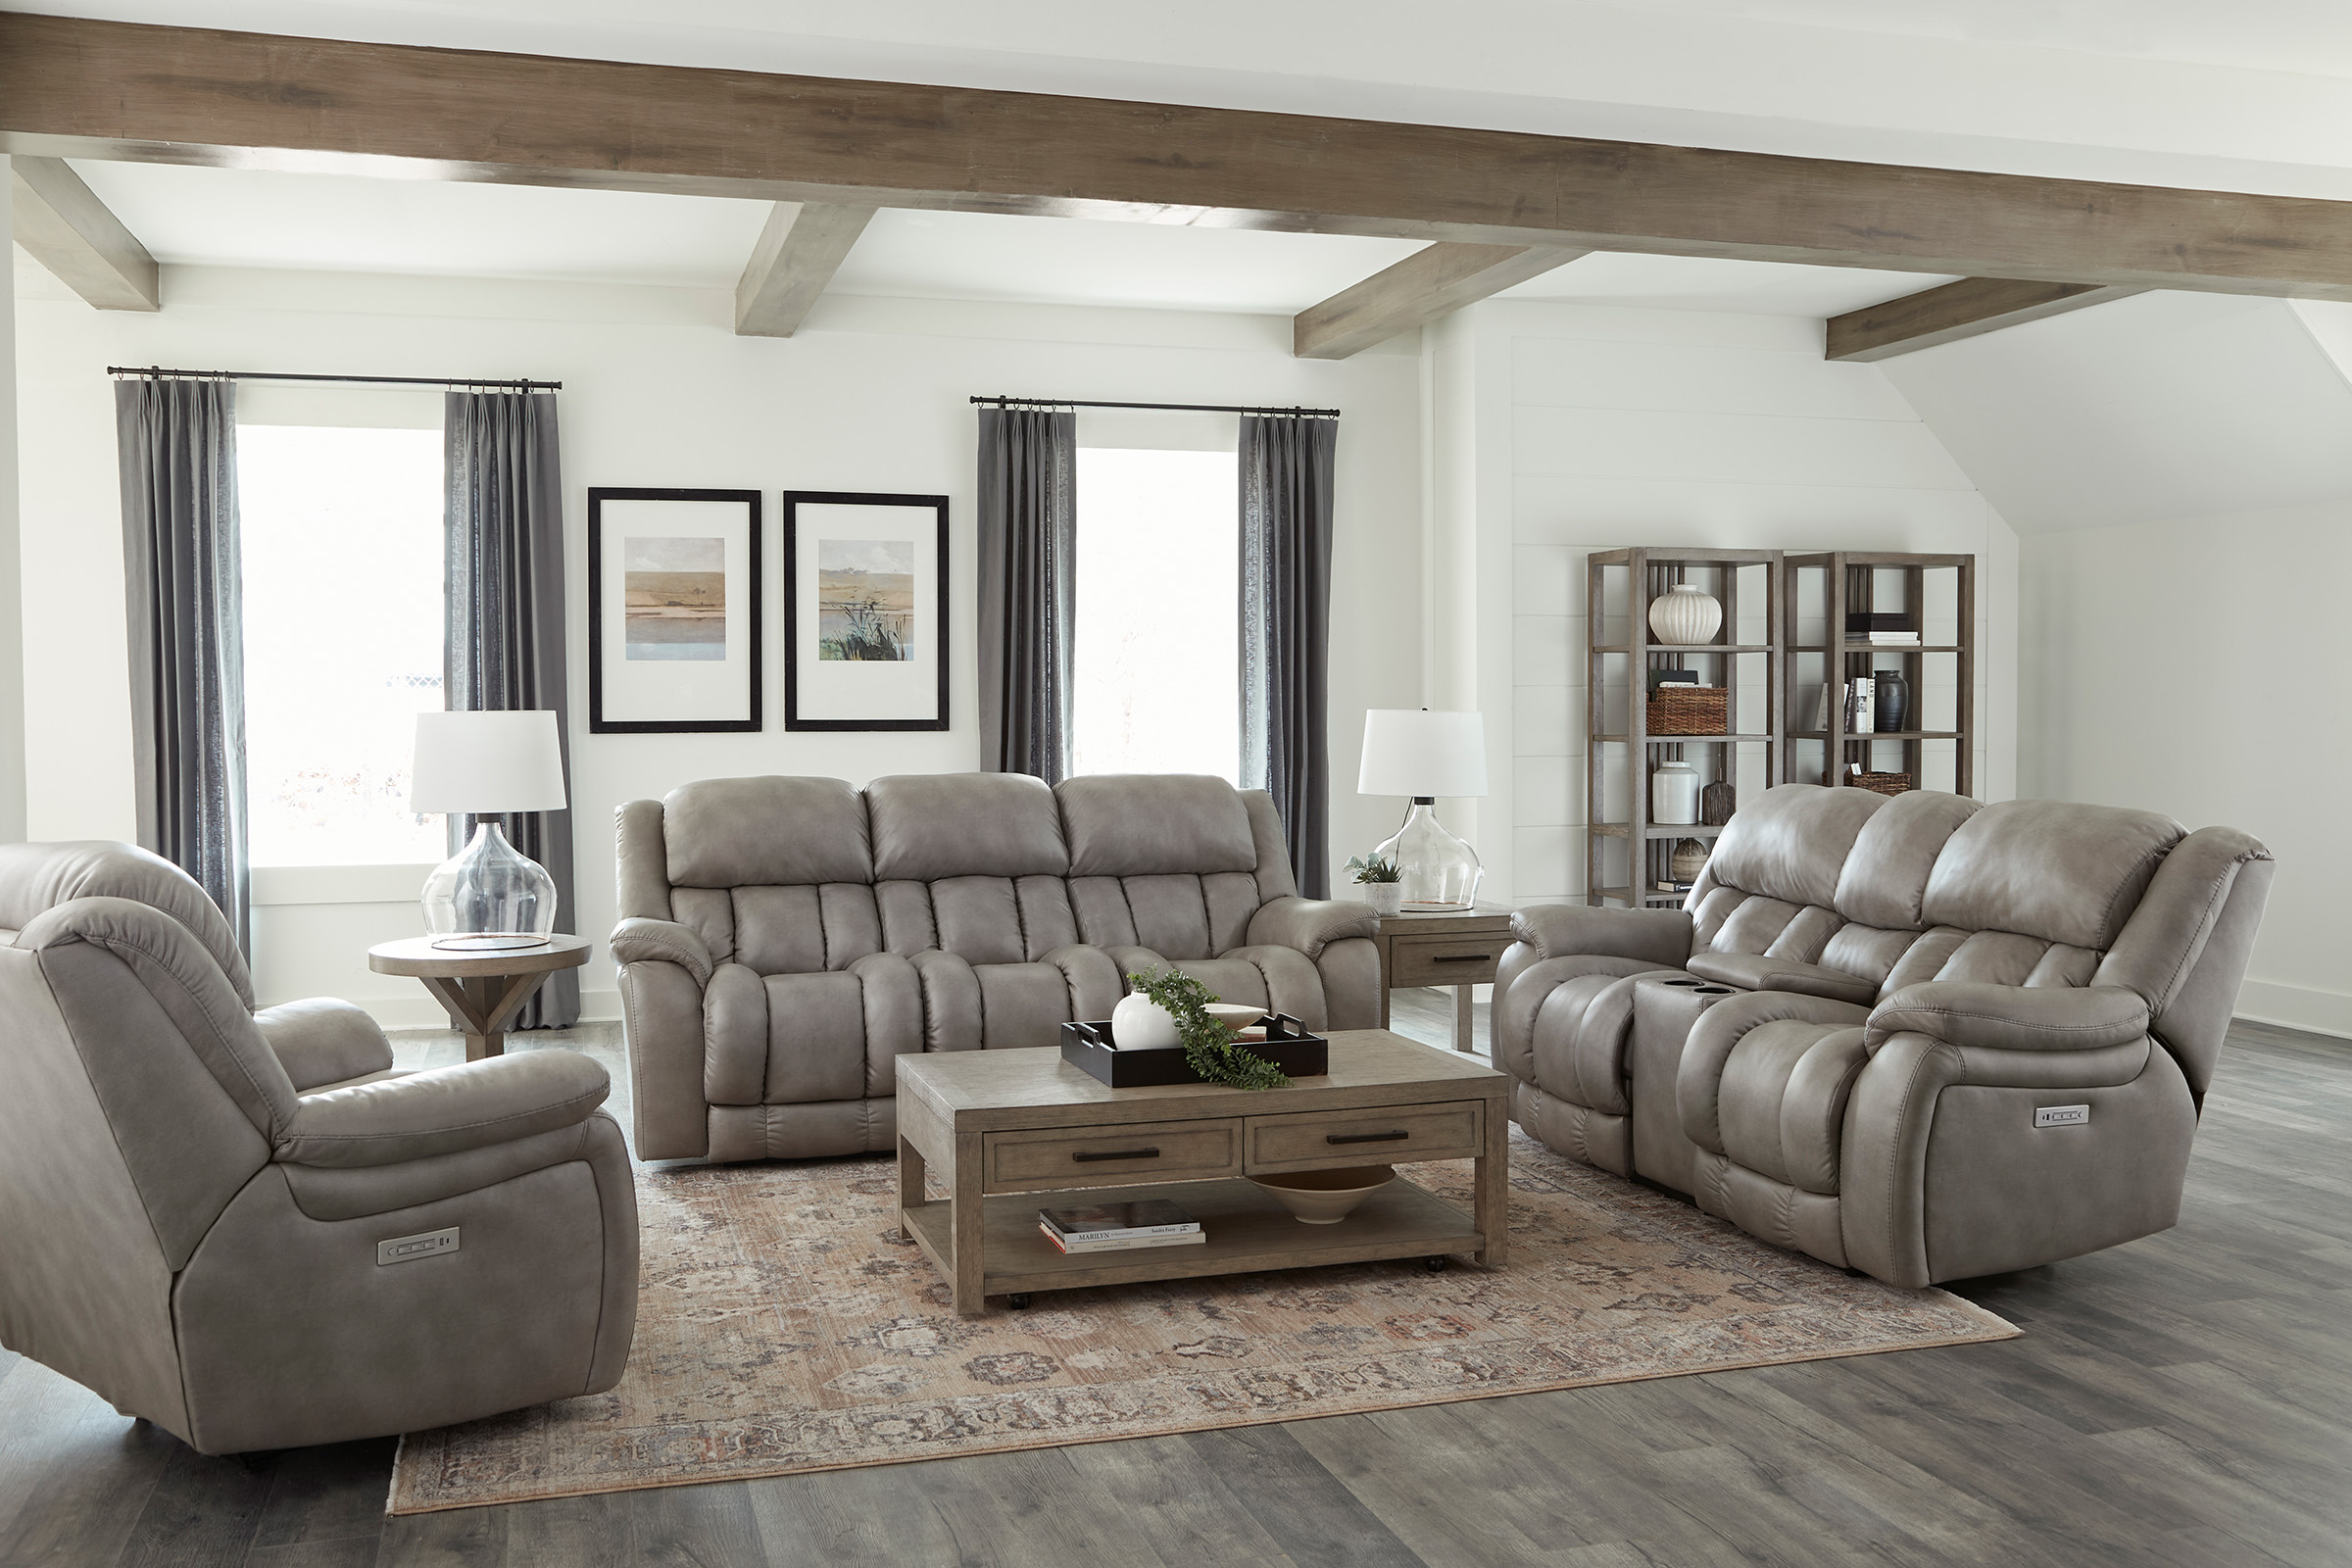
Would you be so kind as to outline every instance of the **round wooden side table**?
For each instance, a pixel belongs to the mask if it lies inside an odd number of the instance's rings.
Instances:
[[[592,944],[579,936],[558,934],[535,946],[472,954],[435,948],[428,936],[377,944],[368,951],[371,971],[419,978],[448,1010],[454,1025],[465,1033],[467,1061],[503,1054],[507,1024],[551,973],[585,965]]]

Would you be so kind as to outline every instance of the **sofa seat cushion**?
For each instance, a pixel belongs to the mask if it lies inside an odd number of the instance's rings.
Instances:
[[[1867,1005],[1879,994],[1878,982],[1818,964],[1764,956],[1708,952],[1692,956],[1687,966],[1691,975],[1749,991],[1788,991]]]
[[[1717,1100],[1723,1154],[1743,1168],[1804,1192],[1834,1196],[1838,1190],[1840,1134],[1853,1081],[1867,1060],[1863,1028],[1783,1018],[1749,1029],[1740,1039],[1723,1067]]]

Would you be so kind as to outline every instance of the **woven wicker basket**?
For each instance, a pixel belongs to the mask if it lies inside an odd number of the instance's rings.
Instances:
[[[1649,695],[1645,727],[1651,736],[1693,735],[1718,735],[1728,733],[1728,689],[1723,687],[1664,687]]]
[[[1909,791],[1912,787],[1910,774],[1906,772],[1866,772],[1846,774],[1843,780],[1845,784],[1862,788],[1886,796],[1894,796]]]

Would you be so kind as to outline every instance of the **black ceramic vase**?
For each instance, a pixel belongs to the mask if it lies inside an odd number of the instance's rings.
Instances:
[[[1907,681],[1901,674],[1890,671],[1880,671],[1875,674],[1875,703],[1874,729],[1880,732],[1899,732],[1911,728],[1911,692]]]

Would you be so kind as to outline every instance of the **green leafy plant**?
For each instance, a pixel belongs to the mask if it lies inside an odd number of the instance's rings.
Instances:
[[[1375,855],[1371,858],[1359,857],[1351,858],[1345,868],[1355,873],[1353,880],[1358,883],[1394,883],[1401,880],[1400,868],[1394,859]]]
[[[1127,975],[1136,990],[1166,1010],[1175,1022],[1188,1064],[1202,1080],[1240,1089],[1264,1090],[1290,1086],[1291,1079],[1275,1064],[1240,1047],[1230,1032],[1205,1011],[1207,1004],[1220,1000],[1196,978],[1170,966]]]

